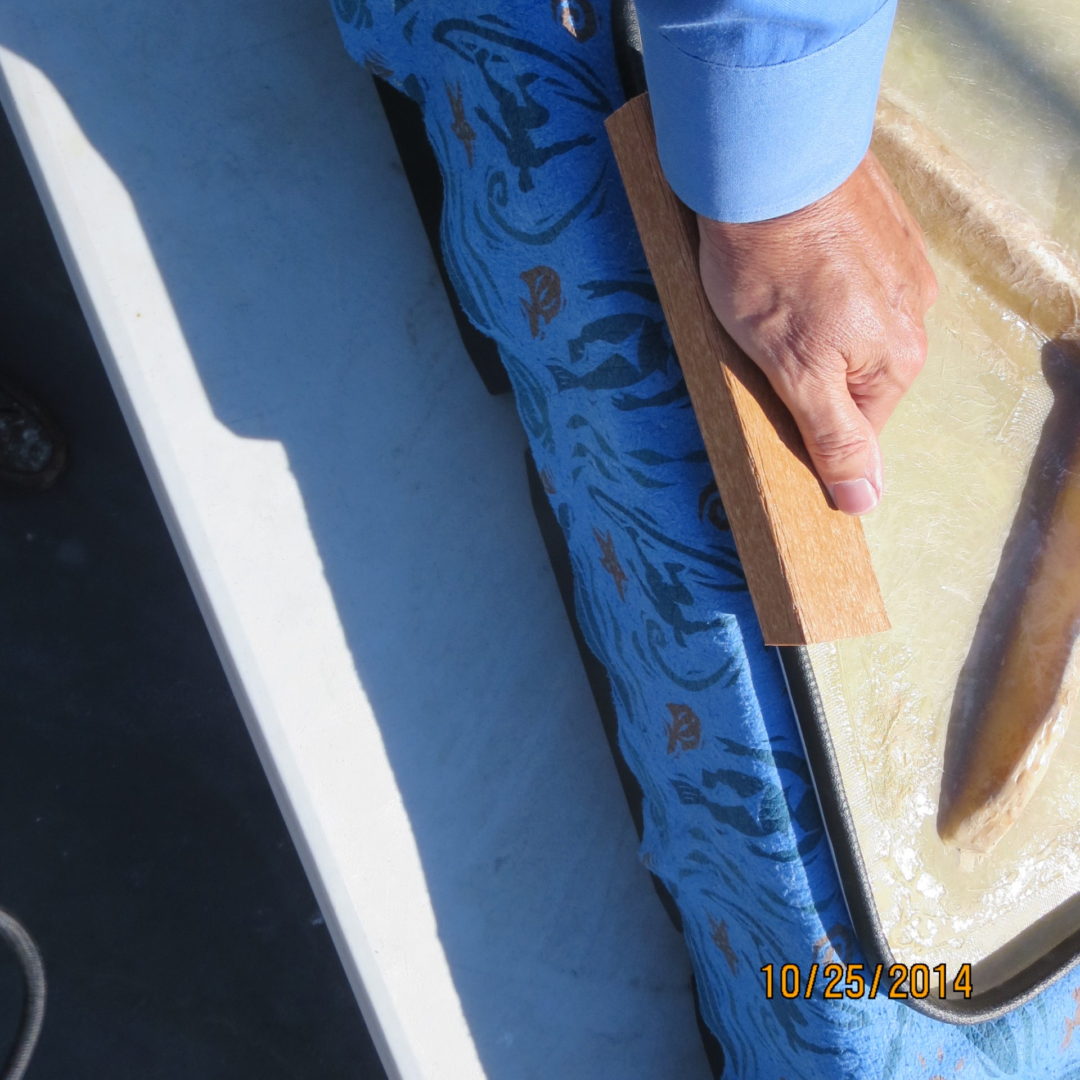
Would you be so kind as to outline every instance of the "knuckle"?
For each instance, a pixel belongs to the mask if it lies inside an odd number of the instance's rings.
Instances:
[[[826,427],[811,431],[806,441],[811,454],[820,462],[826,465],[843,462],[866,453],[870,447],[870,439],[865,433],[854,428],[834,427]]]
[[[897,367],[902,378],[906,378],[909,383],[920,373],[926,362],[928,350],[928,338],[925,326],[921,320],[914,323],[901,342],[897,351]]]
[[[928,265],[924,286],[924,294],[925,302],[927,307],[932,306],[938,298],[940,290],[938,281],[936,275]]]
[[[844,382],[848,366],[844,356],[835,348],[817,342],[812,335],[804,335],[800,349],[788,348],[777,358],[777,368],[796,396],[800,398],[816,398],[830,388]]]
[[[894,361],[894,370],[895,376],[904,387],[910,386],[924,368],[926,361],[926,354],[925,339],[921,344],[916,342],[898,353]]]

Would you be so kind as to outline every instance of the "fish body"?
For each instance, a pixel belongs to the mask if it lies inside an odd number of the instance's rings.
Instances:
[[[946,844],[981,853],[989,852],[1018,819],[1044,776],[1052,756],[1065,733],[1080,690],[1080,454],[1076,456],[1062,483],[1045,528],[1045,535],[1013,615],[990,692],[978,695],[980,711],[968,718],[970,736],[962,767],[943,798],[938,833]]]

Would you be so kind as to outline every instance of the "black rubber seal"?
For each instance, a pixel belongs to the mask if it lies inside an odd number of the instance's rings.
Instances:
[[[886,969],[896,961],[883,929],[830,738],[828,724],[807,649],[803,647],[778,647],[779,652],[827,834],[854,932],[869,965],[884,964]],[[973,966],[971,997],[919,998],[906,997],[903,1001],[918,1012],[955,1024],[973,1024],[995,1019],[1031,999],[1080,963],[1080,929],[1050,949],[1041,953],[1006,980],[982,992],[978,991],[978,965]],[[1006,944],[1001,951],[1017,958],[1031,952],[1038,923]],[[1080,908],[1080,896],[1065,903],[1062,908]],[[1045,917],[1050,920],[1059,914],[1060,908]]]

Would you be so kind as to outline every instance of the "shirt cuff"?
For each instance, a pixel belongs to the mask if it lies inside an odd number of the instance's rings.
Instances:
[[[825,48],[788,62],[758,67],[737,67],[690,54],[676,44],[677,28],[648,24],[644,10],[641,24],[645,66],[661,164],[672,189],[692,209],[706,217],[729,222],[762,220],[798,210],[838,187],[856,168],[869,147],[883,62],[895,14],[896,0],[887,0],[866,22]]]

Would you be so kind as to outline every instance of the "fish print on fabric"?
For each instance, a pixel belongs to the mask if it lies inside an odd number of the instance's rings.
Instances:
[[[531,337],[536,338],[542,336],[541,325],[550,323],[562,309],[564,304],[561,291],[561,283],[558,273],[550,267],[537,265],[523,272],[519,275],[528,290],[528,296],[521,300],[522,310],[528,320]]]

